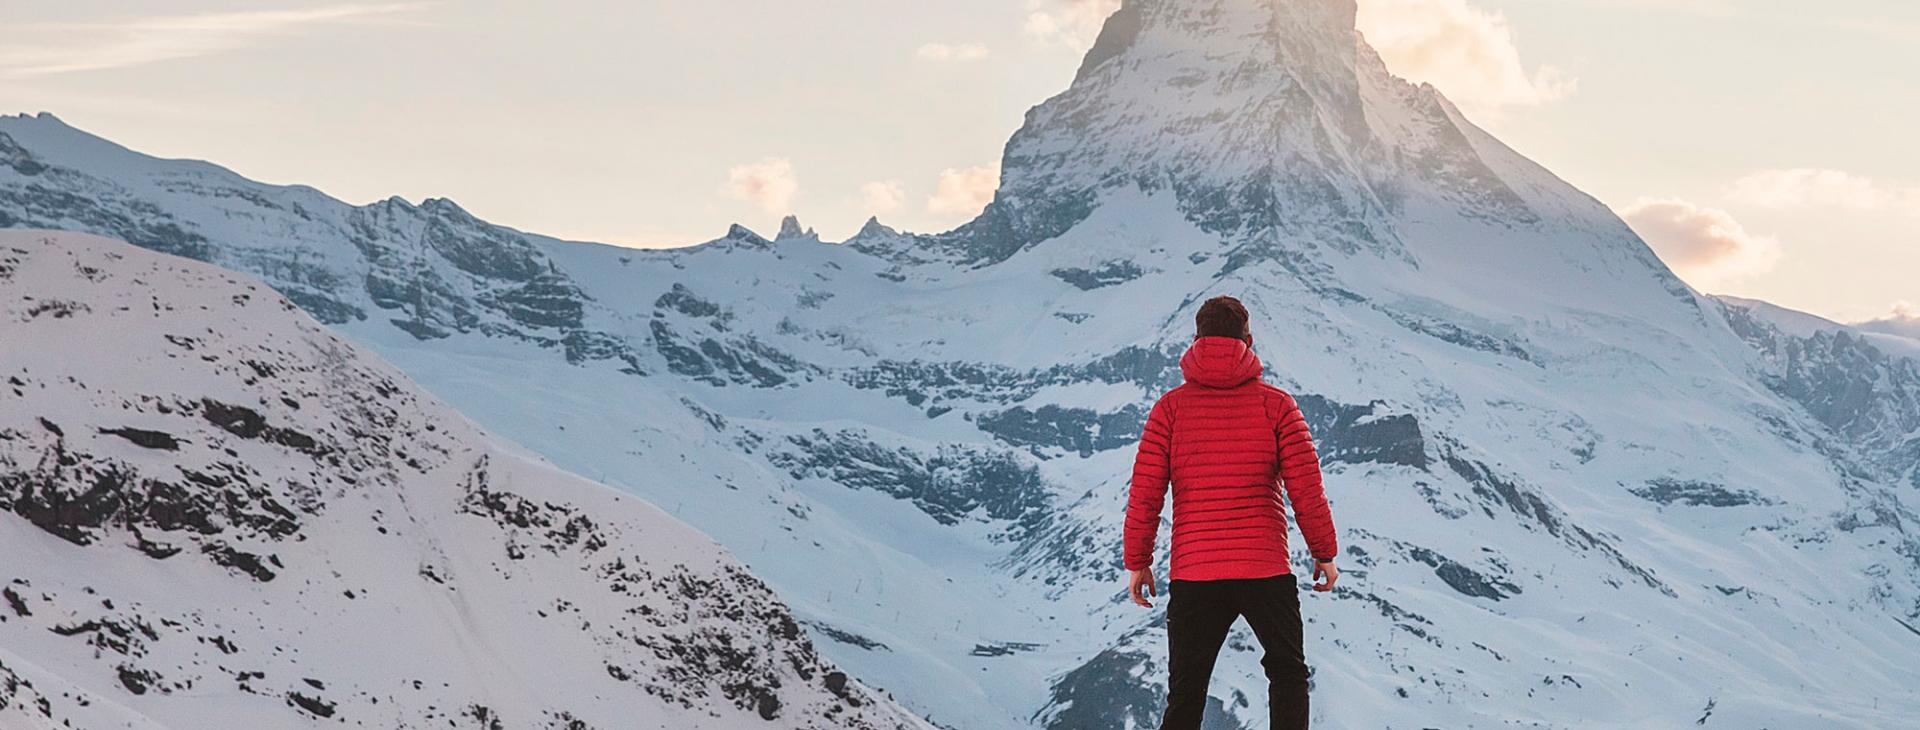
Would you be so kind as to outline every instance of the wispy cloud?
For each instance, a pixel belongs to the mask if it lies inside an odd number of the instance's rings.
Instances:
[[[791,160],[781,158],[767,158],[757,162],[735,166],[730,169],[727,190],[733,198],[757,204],[766,212],[775,215],[785,215],[793,212],[793,203],[799,192],[799,186]]]
[[[1822,21],[1826,26],[1843,31],[1878,36],[1885,39],[1900,42],[1913,43],[1920,42],[1920,25],[1895,22],[1880,18],[1866,20],[1846,19],[1833,19]]]
[[[1119,9],[1121,0],[1028,0],[1029,13],[1024,29],[1028,35],[1048,43],[1063,45],[1078,51],[1084,51],[1091,47],[1106,19]]]
[[[991,202],[999,183],[1001,170],[998,163],[988,165],[959,169],[946,169],[940,175],[935,192],[927,201],[927,210],[933,214],[957,218],[977,215]]]
[[[97,23],[44,23],[15,25],[0,33],[0,77],[22,78],[127,67],[229,52],[253,46],[273,36],[289,34],[320,25],[406,22],[408,15],[428,6],[427,2],[391,4],[342,4],[300,9],[268,10],[149,17]]]
[[[1764,170],[1740,178],[1729,187],[1727,197],[1729,201],[1761,207],[1778,208],[1828,207],[1864,211],[1891,211],[1920,216],[1920,186],[1886,182],[1869,177],[1832,169],[1799,168]]]
[[[1902,300],[1896,302],[1892,305],[1890,313],[1871,319],[1857,322],[1853,325],[1864,330],[1897,335],[1920,340],[1920,307],[1910,302]]]
[[[1611,9],[1643,10],[1723,17],[1731,15],[1742,9],[1736,0],[1562,0],[1563,4],[1578,5]]]
[[[929,43],[918,48],[915,55],[922,60],[962,62],[980,60],[989,56],[990,52],[985,45],[974,43],[957,44]]]
[[[1576,80],[1556,67],[1542,65],[1529,69],[1523,62],[1510,27],[1502,14],[1481,9],[1464,0],[1360,0],[1358,28],[1394,73],[1414,81],[1431,83],[1459,105],[1477,116],[1496,119],[1512,108],[1537,106],[1569,96],[1576,88]]]
[[[905,203],[906,194],[900,181],[876,181],[867,183],[862,188],[862,200],[866,213],[877,216],[895,211]]]
[[[1723,210],[1702,207],[1688,201],[1672,199],[1643,199],[1619,212],[1621,216],[1681,278],[1703,289],[1710,289],[1765,273],[1773,269],[1782,257],[1782,247],[1776,238],[1752,234],[1730,214]]]

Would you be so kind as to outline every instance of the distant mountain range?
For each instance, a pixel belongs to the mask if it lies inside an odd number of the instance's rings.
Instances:
[[[1349,572],[1336,593],[1304,595],[1317,727],[1892,727],[1920,713],[1920,513],[1920,364],[1904,340],[1691,290],[1608,209],[1479,129],[1433,88],[1395,79],[1354,30],[1352,0],[1127,0],[1107,24],[1069,89],[1032,110],[1005,150],[1001,189],[979,219],[945,234],[908,234],[873,221],[847,242],[823,242],[792,220],[771,240],[739,226],[698,247],[649,251],[561,241],[485,223],[445,199],[350,206],[309,188],[261,185],[207,163],[151,159],[47,117],[0,117],[0,226],[85,230],[256,276],[320,321],[380,355],[470,419],[571,471],[631,491],[717,539],[779,593],[826,658],[944,727],[1093,729],[1154,726],[1165,672],[1163,615],[1122,601],[1119,540],[1130,451],[1151,400],[1173,384],[1198,302],[1231,293],[1249,304],[1268,379],[1299,397],[1318,436]],[[1231,637],[1214,684],[1213,727],[1263,727],[1264,682],[1250,633]]]

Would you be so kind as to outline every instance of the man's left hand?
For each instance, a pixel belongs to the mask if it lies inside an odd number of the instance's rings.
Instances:
[[[1316,582],[1312,585],[1313,590],[1319,592],[1326,592],[1332,590],[1339,577],[1339,570],[1333,562],[1320,562],[1316,561],[1312,576]]]

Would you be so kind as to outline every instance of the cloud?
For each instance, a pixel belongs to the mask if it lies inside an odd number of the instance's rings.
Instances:
[[[1358,26],[1394,72],[1415,81],[1432,83],[1473,116],[1495,120],[1511,108],[1539,106],[1571,95],[1578,81],[1556,67],[1544,65],[1529,69],[1523,64],[1508,23],[1502,14],[1481,10],[1465,0],[1360,0]],[[1091,47],[1106,19],[1120,7],[1120,0],[1028,0],[1029,15],[1024,29],[1029,36],[1082,51]]]
[[[1908,301],[1898,301],[1893,304],[1888,315],[1871,320],[1855,323],[1855,327],[1866,331],[1897,335],[1920,340],[1920,307]]]
[[[876,181],[867,183],[862,188],[862,196],[865,212],[875,216],[898,210],[905,202],[905,191],[898,181]]]
[[[927,43],[916,50],[916,56],[922,60],[946,62],[962,62],[980,60],[986,58],[990,52],[986,46],[975,43],[960,44],[956,45],[941,43]]]
[[[345,4],[300,9],[262,10],[151,17],[99,23],[39,23],[13,26],[0,44],[0,77],[19,78],[128,67],[234,51],[251,46],[272,35],[293,33],[307,27],[328,24],[399,22],[402,16],[428,6],[423,3]]]
[[[1557,68],[1545,65],[1529,70],[1521,60],[1511,29],[1502,14],[1479,9],[1464,0],[1360,0],[1357,26],[1393,72],[1412,81],[1431,83],[1462,108],[1477,116],[1496,119],[1512,108],[1539,106],[1573,94],[1577,81]]]
[[[935,193],[928,199],[927,206],[928,211],[937,215],[956,217],[966,217],[979,214],[992,199],[998,186],[1001,170],[997,164],[961,169],[946,169],[940,175]]]
[[[1029,15],[1024,28],[1028,35],[1048,43],[1063,45],[1078,51],[1085,51],[1091,47],[1106,19],[1120,8],[1121,0],[1028,0]]]
[[[767,158],[757,162],[735,166],[730,169],[728,189],[732,197],[758,205],[766,212],[775,215],[785,215],[793,212],[793,202],[800,190],[792,163],[785,158]]]
[[[1726,211],[1701,207],[1687,201],[1643,199],[1620,212],[1621,216],[1656,252],[1682,278],[1702,289],[1712,288],[1767,272],[1777,265],[1782,256],[1781,246],[1775,238],[1751,234]]]
[[[1563,0],[1568,3],[1608,9],[1623,9],[1643,11],[1660,11],[1717,17],[1726,17],[1744,9],[1739,0]]]
[[[1729,201],[1768,208],[1827,207],[1864,211],[1895,211],[1920,216],[1920,187],[1885,183],[1871,178],[1837,170],[1801,168],[1765,170],[1748,175],[1734,182],[1728,189],[1727,197]]]

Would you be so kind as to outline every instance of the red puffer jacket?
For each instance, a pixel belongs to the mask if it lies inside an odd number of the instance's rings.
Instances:
[[[1227,337],[1200,337],[1180,361],[1186,383],[1165,394],[1150,410],[1133,470],[1124,534],[1124,564],[1129,571],[1150,567],[1162,508],[1170,479],[1173,491],[1171,579],[1195,581],[1266,577],[1290,573],[1286,520],[1280,492],[1282,483],[1313,557],[1324,560],[1338,555],[1335,530],[1323,488],[1317,454],[1297,404],[1288,393],[1259,380],[1263,366],[1245,341]]]

